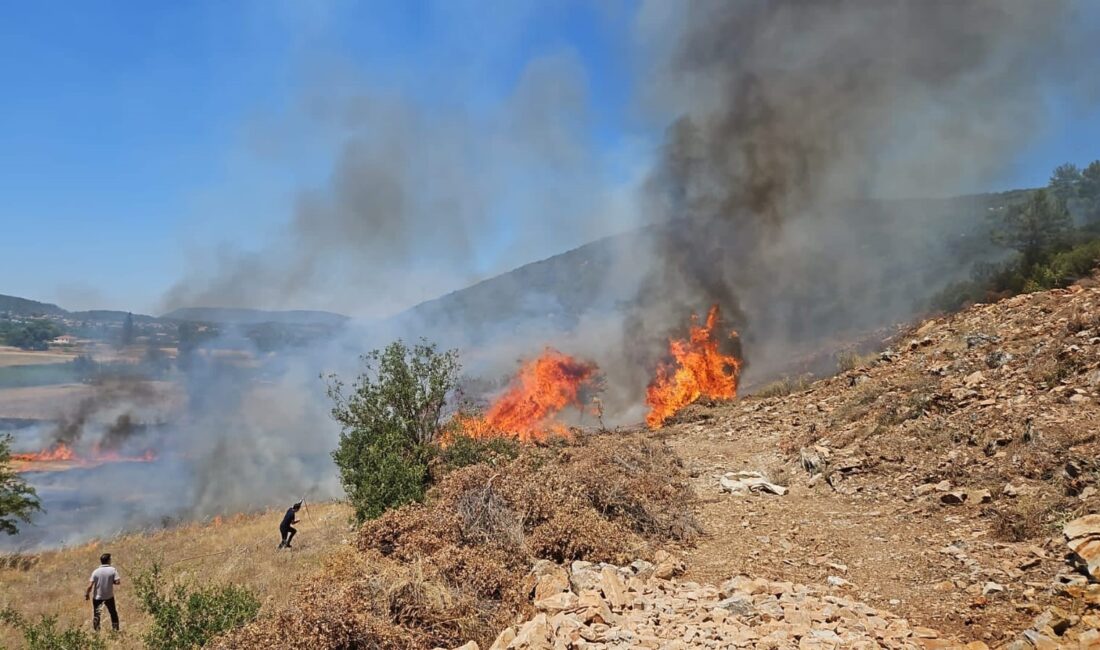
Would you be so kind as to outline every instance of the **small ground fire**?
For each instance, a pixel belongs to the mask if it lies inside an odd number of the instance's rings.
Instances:
[[[93,467],[109,463],[130,462],[151,462],[156,460],[157,456],[152,450],[147,450],[139,455],[124,455],[114,451],[103,451],[96,445],[86,454],[79,453],[71,446],[60,442],[39,452],[15,453],[11,456],[15,471],[20,472],[45,471],[61,471],[67,469]]]
[[[543,441],[552,436],[568,437],[568,428],[552,419],[566,407],[585,408],[580,398],[584,388],[591,386],[597,378],[598,368],[594,363],[582,361],[548,347],[539,357],[524,364],[505,393],[498,398],[482,416],[459,416],[458,423],[463,434],[477,440],[496,437],[513,438],[523,442]]]
[[[700,326],[696,315],[692,313],[690,331],[688,339],[670,339],[669,350],[672,360],[659,365],[654,379],[648,388],[646,401],[650,408],[645,421],[650,428],[659,428],[667,419],[686,406],[703,397],[718,399],[731,399],[736,397],[742,361],[734,355],[724,354],[719,350],[720,341],[714,337],[715,331],[719,327],[720,313],[717,305],[713,305],[709,311],[704,325]],[[735,331],[728,334],[730,339],[738,337]]]

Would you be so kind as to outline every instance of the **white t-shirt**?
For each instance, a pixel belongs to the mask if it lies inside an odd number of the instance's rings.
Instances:
[[[93,592],[93,599],[98,600],[107,600],[113,598],[114,581],[119,579],[119,575],[115,568],[108,565],[103,565],[92,572],[90,580],[94,585]]]

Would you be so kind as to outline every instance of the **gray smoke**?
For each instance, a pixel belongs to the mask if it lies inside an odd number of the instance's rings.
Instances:
[[[591,146],[586,73],[574,53],[565,52],[531,60],[500,105],[485,112],[466,109],[469,98],[437,96],[428,104],[378,88],[340,79],[303,90],[298,126],[334,136],[338,143],[331,172],[323,184],[298,192],[287,225],[257,251],[222,248],[212,259],[200,258],[165,297],[165,308],[200,305],[273,308],[306,306],[331,309],[363,317],[384,316],[541,257],[556,254],[607,233],[615,226],[595,148]]]
[[[655,264],[643,286],[627,340],[648,350],[691,311],[699,312],[717,301],[745,332],[749,355],[758,358],[799,343],[818,344],[824,337],[911,317],[923,298],[966,268],[950,255],[952,239],[970,233],[960,221],[973,216],[937,214],[936,205],[895,203],[885,208],[872,200],[949,195],[979,187],[1004,169],[1045,125],[1048,85],[1071,89],[1091,78],[1073,28],[1074,4],[1023,0],[831,0],[810,3],[793,0],[729,2],[705,1],[686,3],[649,2],[639,15],[640,38],[657,46],[649,97],[675,117],[646,188],[655,221],[668,224],[669,236],[655,238]]]

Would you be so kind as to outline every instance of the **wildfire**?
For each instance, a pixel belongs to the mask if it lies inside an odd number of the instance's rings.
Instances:
[[[717,399],[732,399],[736,394],[742,361],[735,356],[723,354],[719,351],[719,341],[714,338],[715,329],[719,326],[720,315],[718,306],[714,304],[709,311],[704,325],[700,326],[696,315],[692,313],[689,339],[670,339],[669,351],[673,361],[659,364],[654,380],[647,389],[646,401],[650,408],[645,420],[650,428],[658,428],[670,417],[686,406],[705,396]],[[730,338],[737,337],[736,332],[730,331]]]
[[[26,462],[70,461],[75,459],[76,455],[72,448],[63,443],[59,443],[48,449],[39,452],[23,453],[16,453],[11,455],[12,460]]]
[[[524,364],[506,392],[497,399],[483,416],[458,416],[458,424],[463,434],[476,439],[499,437],[514,438],[522,442],[543,441],[552,435],[568,436],[568,431],[563,425],[552,421],[553,417],[568,406],[583,408],[579,397],[582,388],[592,383],[596,377],[598,369],[595,364],[578,360],[554,349],[548,347],[541,356]]]
[[[138,456],[123,455],[115,451],[102,451],[96,444],[88,455],[80,455],[70,446],[63,443],[58,443],[42,451],[26,453],[12,453],[11,458],[15,463],[15,469],[20,472],[35,471],[55,471],[79,467],[91,467],[107,463],[124,462],[150,462],[156,460],[156,454],[150,449]]]

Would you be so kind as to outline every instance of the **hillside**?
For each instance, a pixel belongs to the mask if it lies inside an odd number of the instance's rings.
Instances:
[[[0,294],[0,314],[6,313],[11,315],[20,316],[63,315],[67,312],[56,305],[13,296]]]
[[[347,316],[330,312],[301,310],[276,311],[240,308],[202,307],[177,308],[161,316],[163,320],[180,321],[203,322],[236,325],[251,325],[269,323],[285,325],[313,325],[336,326],[342,325],[348,320]]]
[[[622,343],[627,362],[651,369],[672,328],[681,327],[691,311],[702,311],[718,300],[730,325],[738,330],[749,351],[749,379],[754,381],[787,371],[791,359],[817,354],[838,342],[852,341],[876,330],[910,320],[927,311],[935,295],[948,284],[969,277],[975,263],[999,261],[1006,253],[990,242],[989,211],[1018,198],[1018,192],[935,199],[853,202],[828,206],[788,226],[793,233],[804,227],[819,234],[811,247],[769,256],[767,234],[742,232],[744,224],[725,220],[685,219],[605,238],[514,270],[415,307],[370,327],[379,343],[397,337],[424,336],[446,347],[522,346],[591,327],[580,339],[613,337],[600,350],[609,355]],[[623,364],[624,359],[597,359],[610,366]]]
[[[1084,607],[1076,597],[1085,579],[1067,563],[1062,526],[1077,517],[1100,511],[1100,442],[1094,425],[1100,412],[1100,289],[1091,280],[1069,289],[1020,296],[919,325],[865,364],[787,396],[745,399],[737,404],[689,410],[670,429],[674,448],[682,455],[703,502],[698,514],[705,529],[728,533],[710,536],[685,554],[690,579],[719,580],[736,566],[773,580],[819,583],[833,575],[852,583],[847,589],[870,603],[965,640],[982,640],[994,645],[1008,641],[1054,607],[1081,614]],[[737,470],[758,470],[792,490],[786,496],[732,499],[720,492],[721,475]],[[1095,586],[1088,601],[1100,606]]]
[[[241,519],[248,531],[239,543],[234,522],[124,538],[109,545],[121,557],[237,549],[241,556],[211,556],[178,574],[239,580],[260,590],[266,604],[257,622],[223,640],[217,647],[457,647],[469,639],[493,648],[566,648],[703,647],[1090,648],[1100,641],[1100,587],[1076,562],[1063,534],[1069,521],[1080,529],[1094,524],[1080,516],[1100,512],[1100,439],[1094,427],[1100,413],[1100,282],[1091,278],[1068,289],[1025,295],[916,325],[838,375],[786,394],[690,406],[657,432],[637,428],[584,434],[569,443],[529,448],[514,461],[502,456],[445,475],[424,504],[394,510],[361,528],[352,547],[337,544],[348,535],[335,509],[316,518],[326,522],[302,535],[302,543],[323,538],[318,555],[340,546],[325,567],[285,589],[283,556],[265,551],[272,516]],[[2,580],[38,611],[61,611],[68,621],[80,622],[80,604],[54,606],[102,545],[7,560]],[[782,495],[739,489],[764,480]],[[191,538],[205,540],[182,551],[172,547]],[[299,577],[317,563],[292,564]]]
[[[558,462],[565,468],[596,462],[603,468],[579,494],[599,505],[612,521],[626,521],[655,507],[616,475],[646,476],[651,470],[636,455],[646,438],[677,453],[680,469],[660,469],[672,488],[687,478],[693,490],[692,518],[677,515],[688,532],[698,523],[703,535],[658,535],[628,549],[587,541],[566,551],[539,552],[529,544],[545,534],[523,525],[522,547],[539,559],[524,583],[517,621],[503,630],[495,648],[593,647],[660,646],[675,639],[696,639],[676,646],[801,647],[1026,648],[1091,647],[1100,642],[1100,586],[1075,564],[1063,532],[1070,521],[1100,537],[1100,525],[1081,516],[1100,511],[1100,441],[1094,425],[1100,412],[1100,287],[1091,279],[1069,289],[1025,295],[922,324],[899,336],[863,364],[793,394],[690,407],[659,432],[619,431],[578,441]],[[428,509],[401,509],[360,533],[361,562],[428,560],[424,587],[443,597],[485,587],[474,575],[448,568],[459,556],[467,569],[508,581],[492,551],[501,531],[463,534],[465,524],[446,519],[465,494],[492,501],[487,491],[502,468],[474,467],[436,494]],[[305,619],[267,618],[230,646],[262,647],[309,629],[337,624],[333,612],[353,605],[365,575],[357,570],[325,574],[326,589],[303,595],[291,611],[307,613]],[[442,606],[387,623],[384,613],[338,619],[342,635],[403,633],[411,647],[456,646],[466,638],[487,646],[495,637],[470,620],[460,629],[432,627],[454,611]],[[603,525],[579,513],[556,520],[556,534],[575,540],[616,539],[596,534]],[[738,491],[739,480],[759,483],[752,471],[780,486],[781,495]],[[494,508],[523,508],[507,487]],[[621,486],[611,492],[634,501],[607,502],[606,484]],[[335,637],[319,636],[314,644],[322,648]]]

